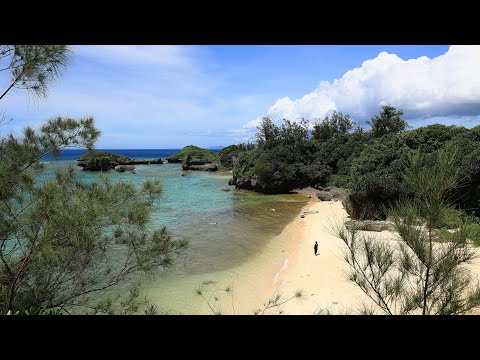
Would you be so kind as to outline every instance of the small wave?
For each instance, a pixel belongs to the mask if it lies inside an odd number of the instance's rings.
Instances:
[[[275,285],[276,281],[277,282],[280,272],[287,269],[288,267],[288,259],[287,257],[284,261],[282,268],[276,273],[272,280],[272,284]]]

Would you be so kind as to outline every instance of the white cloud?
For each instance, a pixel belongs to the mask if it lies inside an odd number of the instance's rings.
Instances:
[[[297,120],[303,117],[311,120],[324,117],[334,110],[349,114],[359,123],[363,123],[372,116],[378,113],[381,105],[390,104],[404,111],[406,118],[412,126],[418,120],[439,117],[459,117],[480,115],[480,46],[451,46],[445,54],[431,59],[425,56],[415,59],[403,60],[396,55],[382,52],[375,58],[363,62],[361,66],[345,73],[340,79],[336,79],[331,83],[323,80],[315,90],[298,99],[293,100],[288,97],[278,99],[274,105],[269,108],[266,114],[278,121],[284,118]],[[243,128],[252,128],[260,123],[258,118],[245,124]]]
[[[256,129],[261,123],[261,119],[260,117],[254,120],[250,121],[242,126],[243,129]]]

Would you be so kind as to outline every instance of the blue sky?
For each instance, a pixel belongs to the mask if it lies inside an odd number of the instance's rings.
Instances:
[[[291,46],[139,46],[75,46],[70,65],[62,78],[53,84],[46,100],[38,99],[21,90],[13,90],[0,102],[0,110],[13,120],[8,126],[8,130],[16,132],[26,125],[37,126],[52,116],[94,117],[102,135],[97,144],[98,148],[176,148],[191,144],[204,147],[228,145],[248,140],[252,137],[261,117],[268,115],[278,121],[285,117],[293,120],[322,118],[335,110],[350,114],[355,121],[362,125],[379,110],[380,105],[389,103],[405,111],[405,118],[413,128],[436,122],[471,127],[479,124],[480,108],[480,50],[478,46]],[[0,74],[0,90],[8,86],[8,80],[4,74]]]

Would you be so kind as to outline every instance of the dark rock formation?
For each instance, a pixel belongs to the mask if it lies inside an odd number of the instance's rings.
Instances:
[[[347,196],[345,192],[335,187],[331,186],[324,188],[320,187],[319,190],[316,195],[317,195],[318,199],[322,201],[340,201],[345,202],[346,200],[346,196]]]
[[[279,188],[278,191],[273,191],[262,184],[259,180],[257,176],[254,176],[250,178],[242,178],[234,176],[230,181],[235,184],[237,189],[243,189],[252,191],[256,191],[268,194],[283,193],[288,193],[288,189]]]
[[[163,159],[153,159],[131,160],[119,163],[113,162],[107,158],[100,157],[91,161],[81,160],[77,160],[77,165],[83,167],[83,170],[98,171],[106,171],[110,169],[114,169],[119,172],[132,171],[135,167],[130,165],[142,164],[146,165],[153,164],[163,164]]]
[[[188,155],[183,159],[182,164],[182,169],[185,170],[189,170],[190,160],[191,162],[191,157],[192,156]]]
[[[95,160],[95,167],[97,168],[101,171],[108,171],[111,167],[113,165],[108,158],[98,158],[96,159]]]
[[[231,178],[230,180],[229,178],[228,185],[236,185],[236,178]]]
[[[182,159],[180,158],[176,155],[172,155],[166,158],[166,159],[168,163],[182,163]]]
[[[142,159],[138,160],[134,159],[127,162],[120,164],[123,165],[137,165],[144,164],[142,165],[158,164],[163,164],[163,160],[160,158],[156,159]]]
[[[116,167],[115,165],[115,169],[117,172],[134,171],[135,167],[136,166],[128,165],[117,165]]]
[[[87,167],[88,165],[86,161],[84,160],[77,160],[77,166],[81,166],[83,168]]]
[[[82,167],[84,170],[97,171],[107,171],[114,168],[117,165],[123,164],[131,160],[131,159],[125,156],[107,152],[94,151],[90,151],[85,154],[79,157],[77,165]]]
[[[188,155],[183,159],[182,164],[182,169],[185,170],[209,171],[217,171],[218,169],[217,165],[215,164],[211,164],[209,160],[205,159],[194,159],[189,155]]]
[[[389,222],[385,221],[374,221],[368,220],[364,221],[354,220],[350,220],[345,223],[345,225],[348,229],[352,229],[354,227],[359,230],[380,232],[385,230],[394,231],[395,229],[393,224]]]
[[[77,165],[82,167],[83,170],[96,171],[107,171],[110,169],[115,169],[120,172],[128,171],[132,171],[135,167],[130,165],[143,164],[163,164],[163,160],[161,158],[157,159],[145,159],[139,160],[131,159],[125,156],[120,155],[106,152],[99,152],[93,151],[88,153],[81,156],[77,161]],[[121,168],[115,168],[118,166],[128,166]]]
[[[341,201],[343,206],[347,211],[348,214],[348,208],[349,208],[346,201],[347,195],[345,192],[336,187],[330,186],[328,187],[324,187],[326,188],[319,187],[319,190],[316,195],[320,201]]]
[[[251,179],[242,179],[238,178],[237,180],[236,178],[236,188],[243,189],[251,190],[255,190],[256,189],[252,186]]]
[[[96,171],[107,171],[111,168],[114,168],[116,164],[115,163],[111,163],[109,159],[103,157],[99,157],[90,162],[82,160],[77,161],[77,165],[83,167],[83,170]]]
[[[188,167],[188,170],[205,171],[217,171],[218,169],[217,165],[213,164],[207,164],[205,165],[193,165]]]
[[[250,180],[248,179],[236,179],[235,183],[237,188],[246,188],[250,186],[251,186]]]
[[[192,159],[189,161],[189,165],[204,165],[208,163],[210,163],[210,161],[206,159]]]

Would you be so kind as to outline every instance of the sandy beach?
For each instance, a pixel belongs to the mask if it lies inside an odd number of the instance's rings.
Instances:
[[[235,291],[234,300],[236,314],[252,314],[255,309],[264,309],[267,301],[279,294],[285,299],[294,295],[296,291],[301,290],[304,296],[302,300],[293,299],[278,308],[267,310],[265,314],[313,314],[323,309],[328,309],[332,313],[356,312],[362,301],[370,301],[358,287],[347,279],[345,272],[348,268],[342,254],[344,247],[343,241],[331,234],[332,224],[339,222],[343,223],[348,216],[342,206],[341,202],[321,201],[313,198],[303,210],[317,210],[318,213],[306,214],[303,219],[299,215],[285,228],[282,233],[265,246],[264,250],[250,261],[231,271],[232,285]],[[221,309],[224,314],[234,313],[229,303],[232,299],[228,300],[224,299]],[[313,247],[316,240],[319,244],[318,255],[315,257]],[[381,235],[392,235],[383,231]]]
[[[293,300],[282,306],[281,310],[286,314],[312,314],[326,308],[333,313],[353,312],[361,305],[361,301],[370,301],[363,292],[354,284],[347,279],[346,271],[348,267],[343,257],[344,244],[341,239],[332,234],[334,224],[344,222],[348,215],[344,209],[341,202],[322,202],[314,199],[308,206],[308,210],[318,210],[318,213],[305,214],[305,218],[298,219],[299,235],[295,240],[289,261],[289,267],[281,274],[278,282],[275,286],[274,293],[292,294],[301,289],[305,298],[301,301]],[[316,257],[313,248],[316,240],[318,243],[318,252]]]
[[[311,200],[303,210],[317,210],[318,213],[306,214],[303,219],[299,216],[290,223],[279,236],[273,239],[264,250],[250,261],[231,271],[234,297],[229,299],[224,298],[219,307],[224,314],[252,314],[254,310],[263,310],[268,300],[279,294],[284,299],[291,297],[300,289],[304,298],[300,301],[294,299],[277,308],[267,310],[264,314],[291,314],[306,315],[325,312],[327,310],[332,314],[358,314],[362,304],[373,304],[357,285],[347,279],[348,266],[343,257],[344,243],[330,232],[334,223],[342,223],[349,217],[340,202]],[[380,232],[368,232],[369,236],[381,238],[387,241],[396,241],[396,235],[388,230]],[[467,267],[480,277],[480,257]],[[316,240],[319,245],[316,257],[313,248]],[[208,313],[209,309],[203,308]]]

